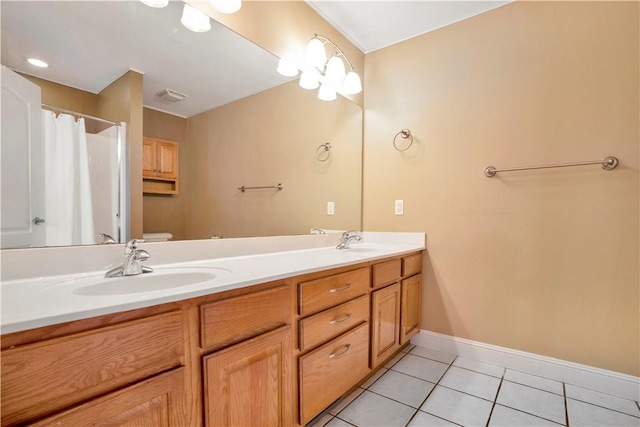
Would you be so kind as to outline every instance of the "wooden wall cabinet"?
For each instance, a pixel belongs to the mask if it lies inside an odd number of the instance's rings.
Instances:
[[[143,192],[147,193],[166,194],[178,194],[179,166],[179,160],[178,143],[153,138],[143,137]]]

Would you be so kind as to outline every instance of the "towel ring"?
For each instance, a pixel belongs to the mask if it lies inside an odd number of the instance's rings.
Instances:
[[[328,160],[330,158],[331,154],[330,149],[331,151],[331,146],[330,142],[326,142],[326,143],[319,145],[316,151],[316,157],[320,162],[324,162]]]
[[[398,151],[404,151],[408,150],[411,146],[414,140],[414,138],[409,129],[403,129],[394,136],[393,142],[394,148]],[[397,137],[400,136],[405,140],[410,138],[410,140],[406,148],[402,149],[399,148],[397,144]]]

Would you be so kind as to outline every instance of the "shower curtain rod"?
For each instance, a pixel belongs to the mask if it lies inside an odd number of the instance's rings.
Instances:
[[[41,106],[46,109],[56,112],[69,114],[74,116],[79,117],[90,119],[109,124],[117,126],[121,125],[118,123],[103,119],[68,110],[57,107],[42,103]]]

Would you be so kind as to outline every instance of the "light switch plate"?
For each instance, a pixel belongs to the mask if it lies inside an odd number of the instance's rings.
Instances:
[[[327,202],[327,215],[334,215],[335,206],[334,202]]]
[[[404,205],[403,200],[395,200],[395,215],[403,215],[404,213]]]

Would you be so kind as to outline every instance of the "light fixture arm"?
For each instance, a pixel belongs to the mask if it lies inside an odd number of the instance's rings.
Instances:
[[[333,41],[326,37],[315,33],[314,38],[318,39],[324,43],[330,43],[332,47],[333,46],[337,53],[337,56],[342,56],[345,60],[350,68],[351,71],[354,71],[354,68],[352,64],[341,49]]]

